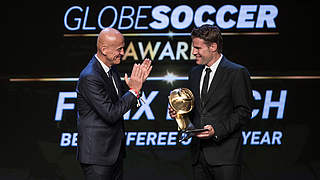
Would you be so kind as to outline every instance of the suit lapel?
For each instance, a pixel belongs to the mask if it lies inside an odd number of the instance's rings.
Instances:
[[[122,88],[120,76],[118,71],[116,67],[112,67],[114,73],[114,77],[115,83],[118,89],[118,96],[121,97],[122,95]]]
[[[108,88],[111,93],[110,96],[116,99],[118,99],[118,96],[114,87],[112,80],[109,78],[108,78],[107,74],[106,74],[98,60],[94,57],[93,58],[94,62],[93,62],[95,66],[96,71],[102,76],[102,78],[104,81],[107,87],[111,87],[112,88]]]
[[[225,73],[224,72],[225,63],[224,56],[223,57],[220,62],[218,66],[212,81],[209,88],[209,93],[208,91],[207,97],[211,97],[215,95],[216,88],[218,87],[219,83],[221,83],[221,79],[222,80]],[[206,98],[205,102],[204,103],[204,107],[209,101],[210,99],[212,102],[212,98]],[[213,99],[214,101],[214,98]]]

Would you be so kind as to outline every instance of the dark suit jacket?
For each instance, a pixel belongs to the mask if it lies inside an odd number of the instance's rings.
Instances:
[[[200,80],[204,65],[199,65],[193,68],[189,74],[188,86],[194,94],[195,98],[195,107],[191,113],[191,122],[198,128],[203,128],[204,125],[212,125],[215,131],[214,137],[205,140],[194,137],[191,144],[191,150],[194,164],[198,161],[200,150],[201,148],[203,151],[207,162],[212,165],[219,165],[238,164],[240,161],[240,155],[242,143],[241,127],[251,118],[251,107],[253,100],[249,74],[246,68],[240,65],[233,63],[223,56],[218,66],[208,92],[207,98],[202,106],[200,98]]]
[[[97,59],[93,57],[86,67],[82,71],[79,78],[76,89],[77,95],[77,113],[78,117],[77,121],[78,133],[78,147],[77,158],[81,163],[103,165],[111,165],[115,163],[119,155],[120,151],[124,152],[125,144],[125,140],[123,115],[137,103],[136,97],[132,93],[128,91],[124,94],[123,88],[118,71],[113,67],[114,71],[113,75],[120,94],[118,96],[111,80],[110,80]]]

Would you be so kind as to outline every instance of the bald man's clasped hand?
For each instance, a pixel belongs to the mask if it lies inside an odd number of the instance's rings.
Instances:
[[[150,73],[152,69],[151,62],[151,60],[147,58],[147,59],[144,60],[142,64],[134,64],[131,74],[130,78],[129,79],[127,73],[125,73],[125,78],[124,76],[125,81],[129,88],[134,90],[137,92],[139,92],[142,87],[142,85],[146,80]]]

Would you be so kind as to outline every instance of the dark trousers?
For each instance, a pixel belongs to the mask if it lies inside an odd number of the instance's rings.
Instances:
[[[90,164],[81,164],[81,168],[82,168],[84,174],[85,180],[122,180],[123,178],[123,159],[121,158],[119,158],[115,164],[111,166],[96,165]]]
[[[241,178],[241,169],[240,165],[215,165],[217,166],[209,165],[207,162],[202,151],[201,150],[200,156],[198,162],[194,165],[193,166],[193,179],[196,180],[240,180]]]

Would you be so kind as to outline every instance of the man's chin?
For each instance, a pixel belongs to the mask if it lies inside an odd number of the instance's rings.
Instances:
[[[114,62],[114,64],[120,64],[121,60],[120,57],[118,60],[117,58]]]
[[[196,60],[196,64],[200,65],[201,64],[201,60],[196,59],[195,62]]]

